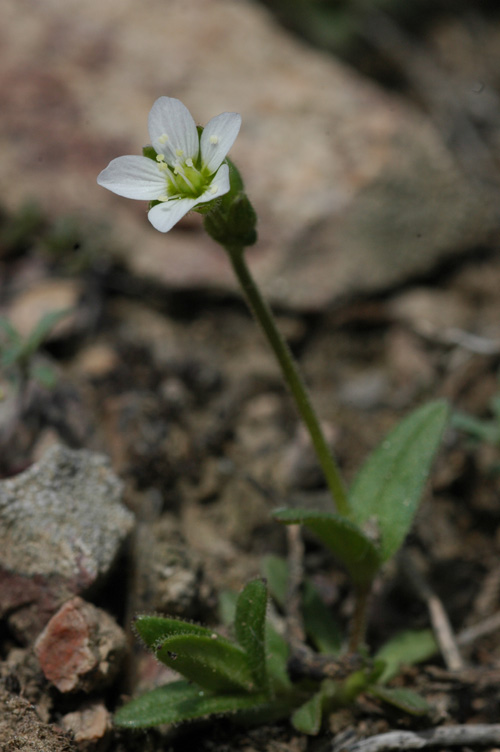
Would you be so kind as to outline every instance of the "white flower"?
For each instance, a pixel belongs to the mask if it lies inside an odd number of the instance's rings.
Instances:
[[[115,158],[97,177],[98,184],[119,195],[127,198],[160,202],[149,210],[148,217],[153,226],[161,232],[167,232],[190,210],[196,206],[213,200],[229,191],[229,169],[225,159],[237,136],[241,125],[241,116],[236,113],[224,113],[211,119],[200,134],[188,109],[177,99],[163,96],[156,100],[149,115],[148,126],[152,145],[157,154],[156,161],[144,156],[132,155]]]

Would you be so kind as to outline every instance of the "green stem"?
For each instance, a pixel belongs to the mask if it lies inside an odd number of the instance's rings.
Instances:
[[[355,603],[354,610],[350,622],[350,629],[348,649],[349,653],[356,653],[364,643],[365,639],[367,623],[367,614],[368,606],[371,590],[371,583],[368,585],[355,587]]]
[[[255,316],[276,356],[287,384],[295,401],[296,406],[308,430],[319,461],[329,488],[339,513],[345,516],[350,516],[350,509],[340,472],[327,444],[318,419],[289,348],[279,332],[270,309],[262,297],[258,288],[246,264],[242,248],[226,248],[236,275],[245,295],[250,308]]]

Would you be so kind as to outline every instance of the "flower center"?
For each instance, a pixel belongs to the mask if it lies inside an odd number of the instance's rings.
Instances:
[[[207,174],[206,170],[196,168],[191,157],[183,160],[183,154],[180,149],[177,153],[178,159],[176,163],[172,166],[166,163],[164,154],[158,154],[156,159],[159,164],[160,170],[164,173],[166,184],[166,188],[165,195],[159,197],[160,202],[176,198],[198,198],[207,191],[211,181],[211,176]]]

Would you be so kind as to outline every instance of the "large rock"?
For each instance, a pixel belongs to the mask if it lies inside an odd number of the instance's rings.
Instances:
[[[27,641],[35,637],[63,602],[73,596],[98,588],[109,574],[133,525],[133,515],[121,504],[122,484],[112,471],[106,457],[84,450],[71,450],[55,444],[41,460],[19,475],[0,483],[0,618],[7,619],[10,627],[20,639]]]
[[[232,274],[221,250],[201,233],[199,216],[194,215],[166,237],[153,230],[146,219],[145,204],[116,197],[95,185],[96,174],[115,156],[138,152],[147,139],[147,116],[154,99],[163,94],[182,99],[200,123],[225,110],[242,112],[244,126],[231,154],[241,169],[260,217],[259,244],[248,256],[267,293],[278,302],[313,310],[352,294],[376,290],[425,272],[447,257],[486,242],[499,223],[498,211],[481,185],[474,185],[463,175],[437,133],[424,116],[324,54],[309,49],[277,27],[266,12],[256,4],[242,0],[187,0],[165,3],[160,0],[111,2],[46,0],[31,5],[28,14],[19,0],[7,0],[2,19],[3,59],[0,86],[2,105],[0,182],[11,205],[32,194],[54,213],[68,209],[105,214],[129,249],[129,262],[138,273],[173,286],[233,288]]]

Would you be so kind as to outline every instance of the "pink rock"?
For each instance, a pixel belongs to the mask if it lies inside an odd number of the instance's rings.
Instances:
[[[45,677],[63,693],[78,691],[90,692],[111,683],[117,673],[126,649],[126,638],[124,632],[106,612],[86,602],[78,596],[63,605],[49,622],[35,644],[35,650]]]

